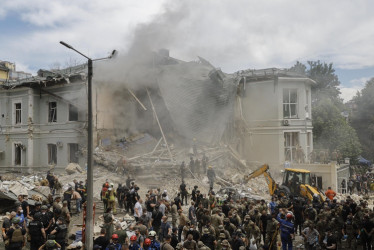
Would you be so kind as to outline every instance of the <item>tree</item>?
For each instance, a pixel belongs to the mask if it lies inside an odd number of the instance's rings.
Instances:
[[[371,160],[374,160],[374,77],[368,81],[363,89],[355,96],[350,104],[352,107],[352,125],[356,129],[359,138],[362,144],[363,150],[363,156]]]
[[[318,60],[319,61],[308,61],[309,68],[307,69],[306,73],[309,78],[313,79],[317,83],[314,85],[312,85],[312,104],[318,104],[318,102],[327,98],[333,100],[335,104],[342,108],[343,104],[342,99],[339,97],[340,93],[338,87],[340,84],[338,77],[335,73],[335,69],[333,68],[333,64],[322,63]]]
[[[308,61],[308,66],[303,65],[302,63],[298,62],[290,69],[299,74],[303,74],[315,81],[317,83],[312,85],[312,107],[313,129],[314,144],[316,149],[327,149],[331,152],[335,150],[339,150],[343,157],[349,157],[354,161],[361,152],[361,147],[355,129],[350,126],[350,125],[340,113],[343,111],[344,105],[342,100],[339,96],[340,92],[338,88],[340,82],[336,74],[332,63],[322,63],[319,61]]]
[[[361,146],[356,133],[355,129],[350,126],[350,125],[341,114],[340,110],[338,108],[331,99],[326,98],[320,101],[317,106],[312,109],[313,125],[313,133],[315,140],[315,147],[318,148],[329,149],[329,153],[335,150],[339,150],[343,157],[349,157],[354,161],[360,155],[361,151]]]

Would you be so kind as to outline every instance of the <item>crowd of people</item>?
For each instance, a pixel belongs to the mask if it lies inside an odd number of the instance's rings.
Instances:
[[[208,193],[202,194],[196,185],[189,195],[190,202],[187,198],[186,183],[182,181],[178,195],[173,199],[168,198],[166,191],[154,190],[148,190],[144,198],[139,196],[139,187],[133,182],[127,187],[129,200],[125,199],[124,208],[135,217],[135,222],[129,226],[126,230],[122,229],[120,224],[115,224],[112,212],[112,207],[108,207],[103,216],[104,222],[100,237],[95,240],[95,249],[150,249],[154,250],[177,249],[225,250],[260,249],[276,249],[280,246],[284,249],[293,249],[293,243],[297,234],[301,237],[305,249],[356,249],[360,245],[365,249],[371,249],[374,231],[374,212],[368,208],[367,202],[363,200],[356,202],[349,196],[344,200],[335,200],[336,193],[330,188],[326,191],[326,200],[322,202],[317,196],[311,201],[296,197],[272,197],[270,203],[263,200],[255,200],[245,197],[235,200],[230,192],[219,198],[211,188]]]
[[[371,249],[374,241],[374,212],[368,208],[368,204],[364,199],[357,202],[347,195],[345,200],[337,200],[335,192],[330,188],[325,192],[326,200],[322,201],[317,195],[312,201],[297,197],[272,196],[269,202],[242,197],[238,198],[229,192],[219,196],[215,193],[212,180],[209,192],[202,193],[197,185],[190,191],[183,178],[176,197],[169,197],[167,190],[149,189],[142,198],[139,193],[140,187],[129,177],[115,188],[113,183],[105,182],[100,193],[104,208],[100,235],[94,239],[94,249],[123,250],[136,250],[140,249],[153,250],[185,249],[190,250],[214,250],[277,249],[293,249],[296,236],[306,249],[357,249],[359,245],[364,249]],[[52,198],[38,203],[31,209],[24,196],[20,195],[17,208],[6,216],[2,226],[2,234],[5,242],[6,250],[20,250],[28,241],[31,249],[66,249],[68,229],[72,214],[73,206],[76,214],[80,213],[82,205],[86,198],[84,183],[74,180],[74,185],[60,196],[56,195]],[[125,229],[115,218],[118,208],[135,219]],[[75,206],[70,205],[75,200]]]
[[[374,174],[370,173],[365,173],[367,174],[353,174],[347,181],[344,179],[341,181],[340,186],[342,190],[342,193],[356,194],[361,195],[367,195],[374,190]]]
[[[36,201],[33,207],[28,204],[26,195],[19,195],[16,204],[16,208],[12,211],[8,212],[3,221],[2,226],[2,234],[6,250],[20,250],[29,242],[30,250],[53,249],[58,249],[65,250],[67,243],[68,227],[73,215],[78,215],[82,209],[82,205],[85,201],[86,197],[86,191],[85,184],[81,181],[74,180],[74,186],[69,187],[62,195],[57,194],[51,195],[55,193],[57,180],[52,173],[48,172],[46,179],[49,183],[51,193],[48,198],[42,201]],[[75,201],[75,213],[73,214],[71,202]]]

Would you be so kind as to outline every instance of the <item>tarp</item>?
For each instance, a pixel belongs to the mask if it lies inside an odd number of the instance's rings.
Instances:
[[[358,159],[358,163],[361,165],[371,166],[372,165],[371,161],[367,160],[361,156],[359,156]]]

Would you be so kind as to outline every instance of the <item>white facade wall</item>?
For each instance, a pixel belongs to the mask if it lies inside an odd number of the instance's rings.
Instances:
[[[82,83],[76,83],[72,84],[67,84],[44,88],[44,89],[64,98],[64,100],[31,88],[25,87],[15,88],[10,90],[0,89],[0,125],[1,129],[0,138],[0,172],[13,171],[36,171],[47,168],[53,167],[58,170],[66,167],[70,161],[69,143],[73,143],[78,144],[80,149],[86,148],[86,110],[81,104],[81,99],[87,99],[82,95],[86,86]],[[48,144],[58,144],[57,149],[57,164],[49,165],[48,158]],[[76,103],[79,109],[78,117],[78,121],[69,121],[69,103],[65,101],[68,100],[72,103]],[[57,102],[57,122],[48,122],[49,108],[49,102]],[[22,115],[20,124],[15,124],[15,103],[21,103],[22,107]],[[21,163],[17,165],[15,161],[17,153],[16,144],[21,145]],[[87,158],[78,152],[79,157],[78,162],[83,167]]]
[[[245,121],[248,125],[249,129],[241,143],[241,153],[244,158],[249,161],[264,163],[275,166],[282,164],[286,161],[285,146],[285,133],[297,133],[297,142],[306,156],[304,160],[308,162],[308,152],[313,151],[311,112],[311,85],[313,81],[307,78],[275,77],[275,79],[259,81],[247,81],[245,87],[245,94],[241,99],[242,111]],[[284,118],[283,103],[283,91],[286,89],[295,90],[297,94],[297,117],[289,118]],[[295,162],[296,158],[291,160]]]

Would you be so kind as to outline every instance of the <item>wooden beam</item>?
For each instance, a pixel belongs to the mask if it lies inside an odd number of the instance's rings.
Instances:
[[[171,152],[165,136],[162,128],[160,123],[154,106],[149,92],[147,88],[146,90],[148,95],[152,108],[154,114],[159,127],[163,138],[170,156],[170,157],[173,162],[173,156]]]

